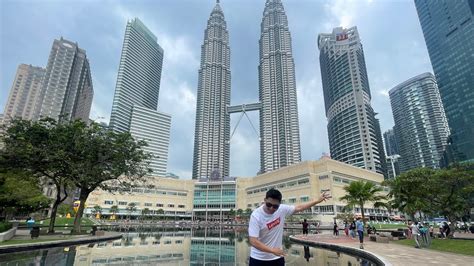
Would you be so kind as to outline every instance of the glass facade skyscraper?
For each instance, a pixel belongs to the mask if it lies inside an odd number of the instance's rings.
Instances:
[[[450,129],[450,142],[455,161],[474,161],[474,1],[470,0],[415,0],[415,3],[436,79]]]
[[[394,129],[390,129],[383,133],[386,155],[389,156],[396,155],[394,154],[399,154],[399,146],[396,140],[395,135]]]
[[[379,123],[371,106],[371,97],[363,49],[356,26],[346,29],[339,27],[333,29],[332,33],[325,33],[319,34],[318,41],[320,63],[326,112],[330,152],[333,159],[386,175],[385,166],[385,158],[381,133]]]
[[[149,161],[152,175],[165,176],[167,164],[170,133],[171,116],[157,111],[158,100],[164,51],[157,42],[157,37],[136,17],[127,23],[120,62],[109,128],[119,132],[130,132],[132,136],[138,140],[145,140],[149,145],[144,147],[144,151],[151,153],[152,157]]]
[[[229,173],[230,143],[229,145],[230,133],[230,118],[226,109],[230,104],[231,73],[230,70],[230,55],[229,36],[223,12],[218,1],[215,6],[210,15],[204,35],[204,42],[201,48],[201,62],[198,81],[196,115],[195,134],[192,179],[208,178],[216,174],[223,177],[228,177]]]
[[[439,168],[440,161],[446,146],[449,129],[443,106],[436,83],[435,77],[430,73],[425,73],[414,77],[398,85],[389,91],[390,98],[395,125],[395,137],[400,149],[400,171],[403,172],[414,168],[421,167]]]
[[[93,93],[93,88],[90,67],[85,50],[79,48],[78,44],[62,38],[54,41],[49,57],[48,62],[39,97],[35,107],[35,118],[48,117],[58,120],[66,120],[80,119],[87,123],[89,122],[89,115],[92,103]]]
[[[294,62],[292,53],[291,38],[286,14],[281,0],[266,0],[261,27],[261,35],[259,43],[260,50],[259,71],[259,97],[262,107],[260,114],[260,126],[261,172],[263,173],[300,162],[301,156],[297,99]]]
[[[127,23],[120,62],[109,127],[113,130],[124,132],[129,131],[131,117],[133,106],[136,105],[154,110],[157,110],[163,59],[164,51],[158,43],[155,35],[137,18],[135,18]]]

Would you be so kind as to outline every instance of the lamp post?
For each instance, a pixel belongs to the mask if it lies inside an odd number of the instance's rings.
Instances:
[[[393,155],[387,156],[388,159],[390,159],[391,165],[392,166],[393,178],[397,177],[396,176],[396,173],[394,165],[394,163],[398,161],[398,158],[402,157],[401,156],[397,154],[395,154]]]

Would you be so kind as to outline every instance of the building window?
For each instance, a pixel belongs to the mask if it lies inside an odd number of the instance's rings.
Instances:
[[[125,201],[120,201],[119,200],[118,205],[127,205],[127,202]]]
[[[114,201],[112,200],[105,200],[104,203],[106,205],[113,205],[114,203]]]
[[[178,205],[178,208],[185,208],[185,205]]]
[[[151,207],[152,205],[152,203],[144,203],[144,206],[147,207]]]
[[[308,202],[309,201],[309,197],[307,196],[302,196],[301,198],[300,196],[300,201],[303,202]]]
[[[164,205],[160,203],[158,203],[157,202],[156,207],[163,207]]]
[[[176,207],[175,206],[174,204],[168,204],[167,207],[172,208]]]
[[[296,202],[296,198],[289,198],[288,201],[290,203],[295,203]]]

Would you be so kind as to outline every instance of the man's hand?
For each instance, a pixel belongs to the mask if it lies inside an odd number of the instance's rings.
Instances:
[[[272,254],[274,254],[276,256],[282,257],[286,256],[286,253],[282,250],[284,249],[278,248],[272,248]]]
[[[326,201],[328,199],[332,197],[326,192],[324,192],[320,195],[319,200],[321,202]]]

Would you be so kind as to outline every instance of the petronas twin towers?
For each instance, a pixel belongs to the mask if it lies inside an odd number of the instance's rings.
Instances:
[[[291,45],[291,39],[286,15],[281,0],[266,0],[261,27],[259,71],[259,102],[251,105],[254,110],[260,110],[260,153],[261,167],[260,172],[267,172],[302,161],[301,156],[294,64]],[[229,176],[230,142],[230,110],[240,110],[245,112],[245,105],[230,107],[230,90],[231,84],[229,36],[223,12],[217,0],[214,8],[211,13],[204,36],[204,42],[201,48],[201,63],[199,71],[193,165],[193,179]]]

